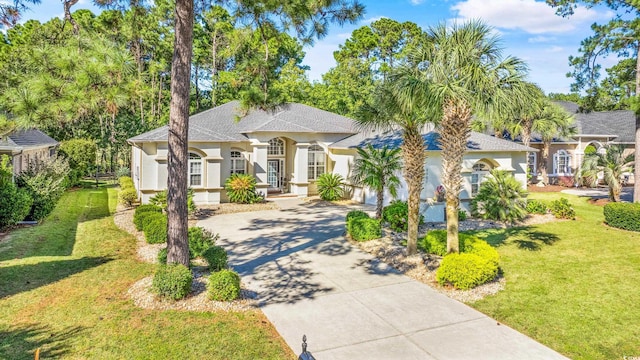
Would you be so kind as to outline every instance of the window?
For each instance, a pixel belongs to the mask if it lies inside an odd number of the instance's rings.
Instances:
[[[230,173],[233,174],[245,174],[246,170],[245,163],[245,159],[240,151],[234,151],[236,150],[232,151],[231,150],[230,159]]]
[[[564,150],[560,150],[554,154],[553,163],[554,161],[554,174],[559,175],[571,175],[571,158],[569,154]]]
[[[284,142],[282,139],[278,138],[274,138],[270,140],[269,139],[268,151],[268,155],[283,156],[284,156]]]
[[[315,180],[321,175],[325,172],[325,155],[324,151],[320,146],[316,145],[312,145],[308,150],[308,180]]]
[[[194,153],[189,153],[189,160],[188,167],[189,175],[189,186],[202,186],[202,158],[198,155]]]
[[[528,175],[534,176],[537,175],[537,170],[536,172],[537,166],[536,152],[529,152],[527,155],[527,167]]]
[[[478,162],[472,167],[473,171],[471,175],[471,196],[474,197],[476,196],[479,190],[480,185],[484,180],[485,177],[489,174],[490,168],[488,165],[482,162]]]

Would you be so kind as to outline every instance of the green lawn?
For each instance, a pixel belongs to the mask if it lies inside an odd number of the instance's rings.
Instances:
[[[143,310],[134,306],[126,293],[129,286],[138,280],[153,273],[155,266],[135,261],[135,239],[115,226],[112,219],[117,197],[115,189],[81,189],[66,193],[51,216],[40,226],[14,231],[9,240],[0,242],[0,359],[33,359],[36,348],[41,348],[42,359],[55,357],[102,359],[201,359],[278,359],[295,358],[293,354],[261,312],[255,311],[240,313],[201,313]]]
[[[496,247],[501,255],[501,263],[506,279],[506,290],[471,305],[475,308],[524,333],[567,356],[576,359],[621,359],[625,357],[640,356],[640,233],[619,230],[603,225],[603,208],[588,203],[587,199],[562,194],[575,208],[578,220],[554,222],[520,229],[482,231],[477,233]],[[533,193],[530,197],[546,201],[561,197],[556,193]]]

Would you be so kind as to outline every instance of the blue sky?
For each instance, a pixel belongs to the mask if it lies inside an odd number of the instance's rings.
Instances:
[[[540,85],[545,92],[568,92],[571,79],[564,76],[570,69],[567,58],[571,55],[577,55],[581,40],[591,35],[590,25],[595,22],[600,23],[606,22],[614,16],[607,8],[578,8],[572,17],[565,18],[555,15],[555,10],[541,1],[525,0],[362,0],[366,8],[366,14],[358,24],[341,27],[335,25],[331,27],[328,36],[315,42],[314,47],[305,47],[306,55],[304,63],[310,66],[309,76],[311,80],[319,80],[324,73],[335,64],[332,54],[350,35],[353,30],[383,17],[387,17],[399,21],[413,21],[424,29],[439,22],[448,22],[472,19],[480,19],[495,28],[502,38],[505,54],[519,57],[528,63],[530,71],[530,80]],[[43,4],[33,8],[23,16],[23,21],[31,18],[45,21],[56,16],[62,16],[63,11],[61,2],[52,0],[43,0]],[[73,9],[89,8],[96,12],[90,0],[81,0]],[[609,58],[603,64],[603,68],[613,65],[617,59]]]

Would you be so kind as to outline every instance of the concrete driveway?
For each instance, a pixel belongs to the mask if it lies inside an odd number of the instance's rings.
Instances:
[[[585,197],[598,198],[608,198],[608,188],[600,187],[598,188],[582,188],[566,189],[560,192]],[[621,196],[621,201],[628,202],[633,202],[633,187],[627,187],[622,187]]]
[[[242,277],[243,285],[255,293],[260,302],[262,310],[295,353],[300,353],[303,333],[308,337],[308,349],[318,360],[339,359],[565,359],[561,355],[481,313],[397,272],[392,268],[352,246],[343,238],[344,217],[349,208],[314,203],[304,203],[294,199],[280,202],[282,209],[238,214],[220,215],[199,221],[198,225],[220,234],[219,244],[228,251],[230,264]]]

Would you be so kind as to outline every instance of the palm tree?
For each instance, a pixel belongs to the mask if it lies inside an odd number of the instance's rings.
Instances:
[[[635,158],[633,154],[625,155],[625,150],[623,145],[609,145],[604,147],[604,151],[599,151],[593,154],[586,156],[582,164],[580,175],[593,186],[597,186],[598,176],[602,172],[604,181],[609,186],[609,200],[615,202],[620,202],[620,194],[622,187],[621,180],[623,173],[632,171]]]
[[[389,192],[394,198],[397,196],[397,188],[400,184],[400,179],[395,175],[398,170],[402,169],[402,165],[399,148],[395,149],[389,149],[386,145],[380,149],[376,149],[370,143],[364,148],[358,148],[357,150],[359,157],[355,160],[353,169],[352,180],[355,184],[361,184],[367,186],[375,191],[377,196],[376,211],[376,218],[381,218],[384,199],[384,192],[387,188]]]
[[[548,173],[547,168],[550,146],[554,138],[559,138],[568,137],[576,133],[573,116],[567,113],[564,109],[548,100],[540,115],[533,123],[533,131],[539,134],[543,143],[543,148],[541,156],[540,172],[544,183],[548,183]]]

